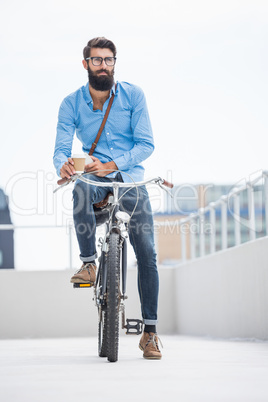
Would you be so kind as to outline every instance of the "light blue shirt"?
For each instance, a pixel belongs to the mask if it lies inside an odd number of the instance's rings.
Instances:
[[[140,163],[150,156],[154,149],[153,137],[152,130],[144,94],[140,88],[132,84],[125,82],[118,82],[114,100],[106,123],[93,155],[97,157],[101,162],[105,163],[111,161],[115,162],[119,170],[123,171],[130,175],[134,181],[139,181],[143,180],[144,174],[144,167]],[[93,102],[89,90],[88,82],[87,84],[65,98],[62,103],[59,110],[56,141],[53,161],[58,174],[60,177],[60,170],[63,165],[71,155],[72,151],[73,138],[75,132],[82,145],[83,152],[88,153],[100,127],[112,93],[116,89],[114,85],[108,98],[103,106],[103,110],[93,110]],[[125,182],[131,182],[131,179],[126,175],[122,175]],[[112,177],[115,175],[111,174],[106,177]]]

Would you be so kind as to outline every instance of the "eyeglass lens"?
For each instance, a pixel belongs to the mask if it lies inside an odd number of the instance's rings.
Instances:
[[[92,64],[95,66],[100,66],[102,64],[103,60],[104,60],[106,65],[109,66],[113,66],[115,63],[115,58],[113,57],[106,57],[103,59],[102,57],[92,57],[91,60],[92,60]]]

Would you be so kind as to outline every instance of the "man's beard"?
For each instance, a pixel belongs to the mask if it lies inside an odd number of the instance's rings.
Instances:
[[[96,71],[98,72],[93,72],[88,65],[88,73],[89,83],[92,88],[98,91],[106,91],[111,89],[114,83],[114,68],[110,71],[103,69]],[[100,75],[98,74],[102,72],[106,72],[108,74],[106,75]]]

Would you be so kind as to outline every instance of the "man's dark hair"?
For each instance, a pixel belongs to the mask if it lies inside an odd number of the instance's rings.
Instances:
[[[83,53],[84,59],[87,59],[85,58],[90,57],[90,52],[91,48],[106,48],[110,49],[113,53],[114,57],[116,56],[116,48],[113,42],[109,40],[104,37],[97,37],[92,39],[86,44],[88,45],[84,48]]]

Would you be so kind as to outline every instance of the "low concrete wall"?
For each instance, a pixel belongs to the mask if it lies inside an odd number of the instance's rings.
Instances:
[[[70,278],[75,271],[71,270],[61,271],[22,271],[0,270],[0,338],[72,337],[81,336],[97,336],[97,309],[92,299],[93,295],[93,289],[74,289],[70,283]],[[174,292],[174,273],[171,268],[159,269],[160,280],[159,315],[159,333],[175,333],[176,325],[174,318],[174,304],[171,296]],[[126,301],[126,318],[141,318],[139,298],[137,290],[136,269],[128,269],[127,292],[129,297]]]
[[[176,333],[187,335],[206,336],[225,338],[254,338],[268,340],[268,238],[266,237],[206,257],[197,259],[174,268],[160,267],[159,321],[158,330],[159,334]],[[0,338],[97,336],[97,311],[92,299],[93,289],[73,289],[69,281],[74,271],[26,271],[0,270]],[[137,289],[136,268],[128,270],[127,293],[129,298],[126,302],[126,318],[140,318],[140,305]]]
[[[249,338],[268,339],[268,238],[266,237],[198,259],[176,268],[176,300],[177,310],[176,315],[177,331],[181,334],[227,338]]]

